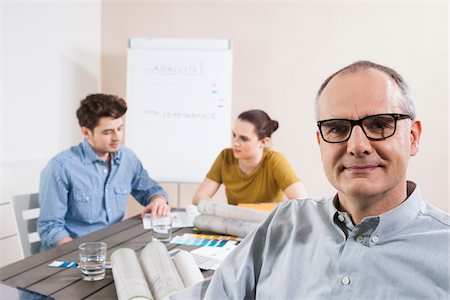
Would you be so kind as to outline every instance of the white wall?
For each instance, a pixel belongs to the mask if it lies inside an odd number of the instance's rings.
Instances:
[[[0,4],[1,106],[0,171],[0,209],[1,221],[0,240],[0,266],[10,263],[22,257],[17,238],[15,224],[11,211],[10,199],[12,195],[33,193],[38,191],[40,171],[49,159],[58,152],[80,141],[81,137],[75,114],[79,101],[88,93],[100,91],[100,57],[101,53],[100,36],[101,9],[99,1],[72,2],[68,1],[54,2],[31,1],[22,3],[12,2]]]

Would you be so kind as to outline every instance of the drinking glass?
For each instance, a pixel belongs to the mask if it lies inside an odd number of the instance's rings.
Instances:
[[[152,216],[151,218],[152,234],[153,240],[156,240],[162,242],[168,242],[171,240],[172,232],[172,219],[168,216]]]
[[[105,276],[105,264],[106,260],[107,244],[103,242],[87,242],[79,245],[79,264],[81,271],[82,275],[82,279],[88,281],[95,281],[103,279]]]

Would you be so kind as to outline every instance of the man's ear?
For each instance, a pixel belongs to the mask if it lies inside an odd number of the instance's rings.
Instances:
[[[320,134],[318,130],[316,130],[316,137],[318,145],[320,145],[321,141],[320,136]]]
[[[81,130],[84,137],[87,138],[91,135],[89,134],[92,133],[87,127],[81,127]]]
[[[419,146],[422,129],[421,121],[419,120],[412,120],[413,123],[411,127],[411,131],[410,133],[411,139],[410,154],[411,156],[415,156],[418,152],[419,150]]]

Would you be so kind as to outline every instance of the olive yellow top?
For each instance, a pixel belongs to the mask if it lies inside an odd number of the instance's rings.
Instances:
[[[281,153],[265,148],[263,158],[253,173],[244,175],[239,168],[238,161],[233,154],[232,149],[226,148],[220,153],[207,175],[207,178],[224,185],[229,204],[248,203],[271,202],[280,202],[286,199],[283,191],[292,184],[300,181],[286,159]]]

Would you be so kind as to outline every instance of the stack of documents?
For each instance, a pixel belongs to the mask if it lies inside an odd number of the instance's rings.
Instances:
[[[193,219],[200,214],[197,208],[197,206],[192,205],[188,205],[185,210],[184,212],[170,212],[170,214],[169,214],[172,219],[172,228],[178,228],[193,227]],[[148,214],[148,213],[144,215],[143,221],[143,225],[145,229],[151,229],[151,214]]]

